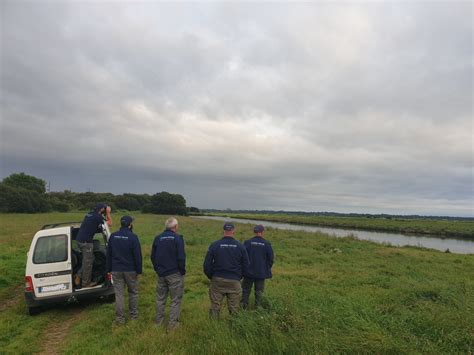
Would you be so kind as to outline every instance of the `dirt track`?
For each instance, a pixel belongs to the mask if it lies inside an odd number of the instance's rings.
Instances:
[[[63,349],[67,342],[67,336],[72,325],[80,319],[83,315],[84,305],[70,305],[65,309],[60,310],[62,314],[57,319],[53,318],[51,322],[43,332],[45,341],[42,344],[40,354],[44,355],[61,354]]]

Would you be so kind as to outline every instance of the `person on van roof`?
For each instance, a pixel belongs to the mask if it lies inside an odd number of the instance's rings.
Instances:
[[[119,231],[111,234],[107,247],[107,272],[112,273],[114,290],[115,291],[116,318],[115,323],[122,326],[125,322],[124,308],[125,288],[125,284],[127,285],[129,298],[129,308],[130,318],[135,321],[138,317],[138,275],[142,274],[142,257],[140,241],[137,236],[132,232],[134,219],[130,216],[123,216],[120,221],[122,226]]]
[[[104,214],[107,225],[111,226],[112,222],[110,214],[112,209],[104,203],[97,204],[93,210],[86,214],[76,237],[77,244],[82,254],[82,265],[80,274],[76,275],[75,283],[77,287],[82,283],[82,288],[96,286],[97,282],[91,282],[91,276],[94,259],[93,248],[93,236],[97,233],[99,228],[104,222]]]

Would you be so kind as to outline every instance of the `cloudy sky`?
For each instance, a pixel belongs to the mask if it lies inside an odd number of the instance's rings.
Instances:
[[[238,208],[473,216],[473,6],[471,1],[407,2],[215,3],[23,2],[3,0],[1,4],[1,72],[0,179],[14,172],[26,172],[51,182],[51,190],[152,193],[164,190],[183,194],[190,205],[206,208]]]

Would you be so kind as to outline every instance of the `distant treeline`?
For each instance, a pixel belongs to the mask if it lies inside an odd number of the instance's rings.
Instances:
[[[201,209],[201,213],[228,213],[249,214],[282,215],[307,216],[315,216],[338,217],[361,217],[370,218],[393,219],[421,219],[444,220],[459,220],[474,221],[474,217],[462,217],[440,216],[407,215],[376,214],[352,213],[323,212],[288,211],[281,210],[277,211],[271,210],[238,210],[226,209],[222,210],[218,209]]]
[[[153,195],[145,194],[137,194],[127,193],[119,195],[115,195],[111,193],[97,193],[91,192],[79,193],[68,190],[61,192],[46,192],[46,182],[39,178],[22,173],[10,175],[0,182],[0,212],[9,213],[33,213],[54,211],[65,212],[72,210],[88,210],[94,207],[98,203],[106,203],[111,206],[113,210],[122,210],[135,211],[139,210],[146,213],[186,215],[190,212],[199,212],[199,209],[192,207],[187,207],[185,198],[179,194],[174,194],[163,191]]]

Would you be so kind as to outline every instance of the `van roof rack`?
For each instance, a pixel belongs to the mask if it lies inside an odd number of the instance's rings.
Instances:
[[[43,225],[42,230],[46,229],[53,228],[63,225],[80,224],[82,223],[79,221],[73,221],[71,222],[64,222],[49,224]]]

